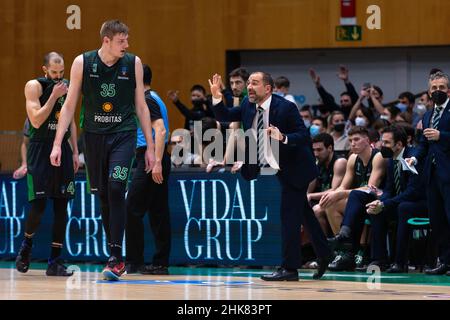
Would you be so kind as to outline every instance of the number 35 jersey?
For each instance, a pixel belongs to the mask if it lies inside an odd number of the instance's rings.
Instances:
[[[135,91],[136,87],[135,66],[135,56],[131,54],[127,53],[112,66],[108,66],[101,60],[97,50],[83,53],[84,64],[83,71],[82,92],[83,96],[82,105],[82,110],[80,116],[80,126],[87,132],[101,134],[105,134],[137,130],[137,121],[135,109]]]

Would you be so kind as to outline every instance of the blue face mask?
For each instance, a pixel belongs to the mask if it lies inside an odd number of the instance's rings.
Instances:
[[[407,105],[406,105],[402,103],[398,103],[396,106],[401,112],[405,112],[407,109]]]
[[[356,126],[360,126],[365,127],[367,124],[364,118],[362,117],[357,117],[355,120],[355,124]]]
[[[311,137],[314,137],[320,133],[320,127],[316,125],[312,125],[309,130],[310,130],[310,133]]]

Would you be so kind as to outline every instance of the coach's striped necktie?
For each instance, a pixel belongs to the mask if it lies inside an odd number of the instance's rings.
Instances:
[[[400,167],[399,160],[394,160],[394,183],[396,195],[398,195],[401,193],[400,176]]]
[[[441,106],[436,106],[434,112],[431,124],[432,128],[437,130],[437,128],[438,128],[441,116],[441,112],[444,106],[443,105]],[[432,157],[432,163],[436,165],[436,161],[434,155]]]
[[[441,116],[441,112],[444,106],[436,106],[435,109],[434,114],[432,120],[432,127],[433,129],[437,129],[440,121]]]
[[[257,110],[257,157],[258,155],[257,162],[259,167],[263,167],[265,165],[264,148],[264,119],[263,117],[264,113],[264,109],[258,105]]]

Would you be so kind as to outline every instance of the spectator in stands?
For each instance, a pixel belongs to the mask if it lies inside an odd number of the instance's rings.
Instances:
[[[383,96],[383,92],[379,86],[373,86],[369,83],[365,83],[362,87],[359,98],[354,105],[350,113],[349,118],[353,122],[357,116],[356,112],[361,109],[365,109],[370,110],[373,118],[383,114],[385,109],[382,104]],[[366,107],[363,102],[367,99],[368,101],[368,106]]]
[[[304,122],[306,128],[308,128],[310,127],[312,123],[313,117],[311,110],[311,107],[308,105],[304,105],[300,110],[300,114]]]
[[[422,119],[423,115],[426,111],[426,108],[422,107],[418,108],[419,106],[415,107],[415,95],[410,92],[403,92],[398,96],[399,104],[403,107],[399,108],[403,112],[405,112],[409,115],[405,118],[412,121],[408,121],[406,122],[412,123],[413,126],[416,126],[418,122]],[[405,110],[401,109],[405,107]]]
[[[321,133],[325,133],[327,129],[325,120],[323,118],[319,117],[318,117],[313,118],[313,119],[311,127],[309,128],[311,136],[312,137],[313,137]]]
[[[382,118],[375,120],[372,126],[372,129],[377,131],[378,133],[379,131],[379,135],[381,138],[381,134],[384,128],[388,127],[390,124],[391,123],[387,120],[381,119]]]
[[[309,71],[310,76],[317,89],[318,92],[324,105],[323,111],[327,111],[329,113],[338,110],[342,111],[347,119],[353,106],[358,99],[358,95],[353,85],[349,79],[349,71],[346,66],[340,65],[337,77],[343,81],[346,87],[346,92],[341,93],[340,98],[340,106],[336,103],[334,98],[331,94],[327,92],[321,84],[319,76],[312,67]]]
[[[372,126],[374,119],[374,115],[372,109],[367,108],[363,106],[361,106],[356,110],[354,119],[351,119],[354,123],[357,126],[361,126],[366,128],[370,128]]]
[[[276,78],[274,82],[275,87],[274,92],[274,93],[279,95],[292,102],[297,105],[297,103],[293,95],[289,93],[290,86],[290,82],[288,78],[284,76],[279,76],[281,77]]]
[[[180,112],[184,115],[185,119],[185,123],[184,128],[191,131],[194,129],[194,121],[198,121],[205,117],[210,117],[214,118],[214,114],[211,107],[211,102],[207,99],[206,95],[206,91],[204,87],[196,83],[191,89],[191,102],[193,107],[189,109],[180,101],[178,96],[179,92],[174,90],[169,90],[168,95],[169,99],[173,102]]]
[[[388,121],[389,121],[390,124],[392,124],[397,120],[395,120],[398,114],[399,115],[401,113],[400,109],[396,108],[398,107],[392,105],[385,107],[383,112],[380,116],[380,120],[381,119]]]
[[[346,131],[347,124],[345,120],[345,116],[343,112],[339,111],[334,111],[330,116],[328,122],[328,131],[333,138],[334,142],[334,151],[338,157],[347,157],[350,149],[350,145]]]
[[[425,112],[432,109],[434,107],[433,103],[428,94],[428,92],[423,92],[425,93],[422,93],[419,99],[419,104],[416,106],[425,106]],[[422,107],[419,109],[423,109]]]
[[[412,156],[414,148],[407,146],[407,137],[406,133],[402,127],[397,125],[385,128],[382,135],[383,147],[381,151],[384,158],[389,159],[386,176],[387,178],[386,185],[380,198],[370,203],[366,206],[371,222],[372,230],[372,261],[369,265],[377,265],[381,270],[385,270],[388,260],[386,244],[386,238],[388,230],[388,223],[393,220],[397,221],[397,225],[395,258],[393,263],[387,271],[391,273],[401,273],[408,272],[408,246],[410,230],[408,224],[409,219],[415,217],[427,217],[427,205],[424,191],[425,186],[420,176],[403,167],[400,160]],[[418,173],[422,175],[421,168],[417,167]]]
[[[404,112],[400,112],[402,113],[397,114],[395,118],[395,123],[399,123],[404,122],[411,124],[412,120],[411,116],[408,113]]]

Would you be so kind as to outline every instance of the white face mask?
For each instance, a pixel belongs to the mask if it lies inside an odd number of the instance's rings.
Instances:
[[[304,122],[305,127],[308,128],[311,126],[311,121],[309,120],[303,120]]]
[[[382,115],[381,114],[380,119],[384,120],[389,121],[389,119],[390,119],[388,115]]]
[[[426,106],[422,104],[418,104],[414,109],[414,113],[421,115],[425,113],[427,110]]]
[[[356,126],[360,126],[365,127],[366,125],[366,120],[362,117],[357,117],[355,120],[355,124]]]

